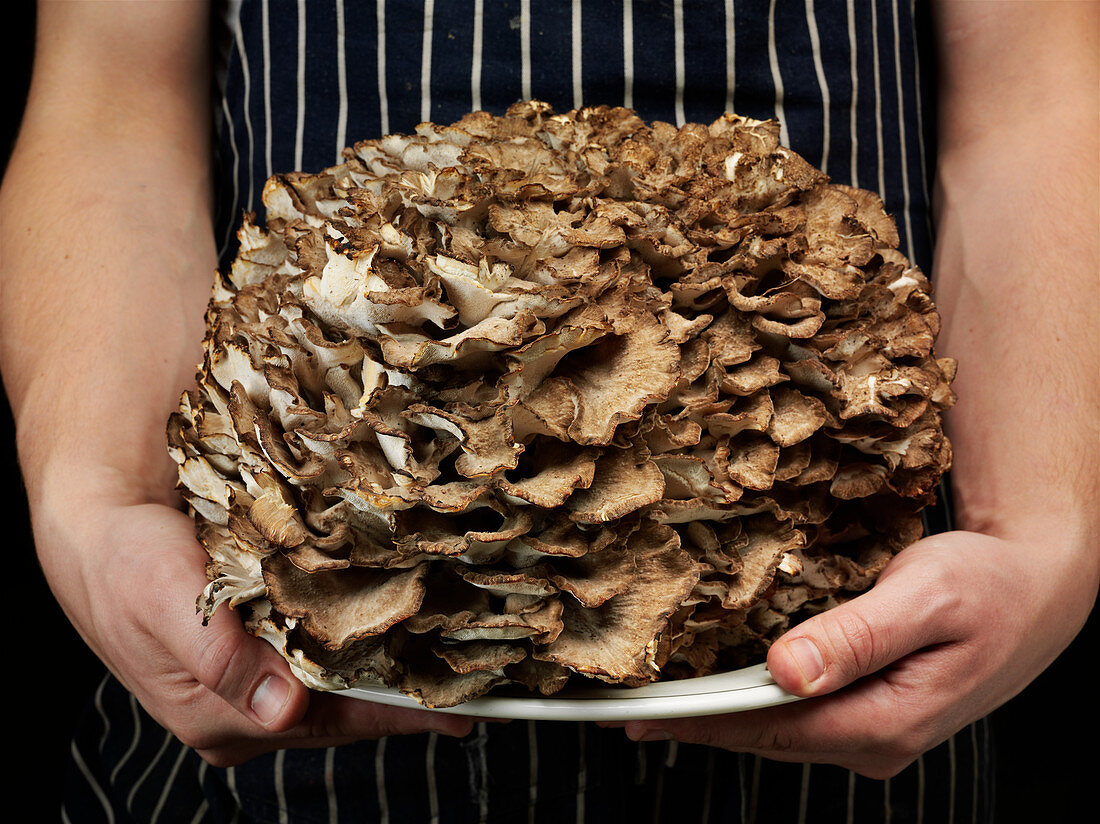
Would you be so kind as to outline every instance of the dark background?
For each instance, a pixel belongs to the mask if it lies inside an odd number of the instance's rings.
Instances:
[[[14,444],[14,428],[6,398],[0,392],[0,464],[3,474],[4,521],[16,567],[7,589],[15,592],[20,608],[9,615],[8,638],[16,637],[17,653],[9,662],[9,710],[18,719],[39,719],[28,739],[18,741],[17,757],[39,777],[65,775],[70,734],[105,671],[72,628],[50,592],[36,560]],[[1096,651],[1097,621],[1095,611],[1087,627],[1066,652],[1026,690],[994,715],[994,749],[998,763],[997,821],[1010,822],[1051,821],[1082,813],[1097,762],[1094,749],[1097,729],[1096,686],[1090,666],[1086,679],[1087,656]],[[34,4],[28,0],[16,0],[7,10],[5,48],[1,50],[3,65],[4,120],[0,143],[0,159],[6,163],[25,98],[33,52]]]
[[[54,800],[67,766],[70,737],[78,718],[106,670],[75,632],[49,590],[35,557],[26,502],[14,446],[14,427],[6,395],[0,390],[0,508],[9,557],[15,565],[8,568],[6,589],[16,597],[16,608],[6,604],[7,641],[16,643],[16,654],[9,658],[5,688],[10,754],[15,756],[17,783],[11,781],[10,767],[5,769],[8,790],[30,800],[32,789],[42,801]],[[0,51],[0,92],[3,96],[0,142],[0,163],[6,166],[27,90],[34,37],[34,0],[14,0],[4,5],[4,46]],[[4,250],[0,246],[0,268],[4,263]],[[41,803],[35,817],[43,815]],[[51,783],[43,787],[39,782],[45,779]]]

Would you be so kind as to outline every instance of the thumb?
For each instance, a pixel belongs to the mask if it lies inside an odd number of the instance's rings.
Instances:
[[[921,587],[904,574],[883,575],[875,587],[850,601],[811,618],[793,628],[772,645],[767,658],[768,670],[780,687],[796,695],[807,697],[829,693],[848,685],[859,678],[872,673],[923,647],[945,640],[936,610],[931,607],[934,599],[922,597]]]
[[[204,623],[195,608],[195,597],[206,585],[206,550],[195,540],[193,522],[185,514],[173,511],[166,517],[158,511],[156,522],[146,528],[152,546],[146,545],[151,558],[143,567],[157,570],[158,585],[150,588],[154,594],[141,604],[147,616],[147,622],[183,671],[175,674],[200,685],[229,704],[248,719],[272,732],[284,732],[300,722],[308,709],[309,699],[308,688],[292,674],[287,663],[269,642],[253,636],[245,628],[238,612],[223,605]]]
[[[246,633],[237,614],[222,609],[213,616],[207,625],[201,627],[194,638],[195,650],[193,674],[200,683],[251,720],[272,732],[284,732],[300,722],[305,715],[309,702],[308,689],[291,673],[288,665],[269,643]]]

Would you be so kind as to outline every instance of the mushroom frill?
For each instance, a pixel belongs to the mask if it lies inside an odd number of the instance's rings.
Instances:
[[[866,590],[893,555],[921,535],[921,517],[951,459],[940,413],[952,404],[953,361],[933,353],[939,323],[926,277],[899,252],[897,230],[875,194],[836,184],[778,141],[778,124],[727,114],[709,125],[646,123],[627,108],[591,107],[559,115],[540,102],[524,102],[500,116],[474,112],[449,127],[424,123],[411,135],[390,135],[345,149],[343,162],[318,174],[279,174],[265,183],[266,226],[249,213],[238,231],[239,254],[214,284],[198,381],[168,422],[169,449],[210,564],[199,607],[207,618],[223,604],[239,609],[250,632],[271,641],[305,683],[320,690],[380,682],[432,706],[452,706],[504,685],[546,696],[587,677],[628,687],[753,664],[787,627]]]

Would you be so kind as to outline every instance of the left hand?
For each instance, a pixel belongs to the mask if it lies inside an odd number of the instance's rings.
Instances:
[[[872,589],[849,602],[797,625],[772,646],[767,659],[771,675],[783,689],[812,700],[720,716],[625,723],[626,734],[634,740],[672,739],[752,753],[778,760],[837,764],[874,779],[894,776],[923,753],[1017,694],[1064,649],[1084,624],[1097,594],[1094,564],[1080,571],[1068,560],[1081,554],[1050,551],[1037,540],[1003,539],[977,533],[957,531],[928,537],[907,548],[894,559]]]

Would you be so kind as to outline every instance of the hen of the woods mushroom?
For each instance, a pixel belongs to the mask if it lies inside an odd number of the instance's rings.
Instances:
[[[939,324],[926,278],[897,251],[897,231],[877,195],[836,184],[778,141],[778,125],[728,114],[709,125],[646,124],[626,108],[592,107],[562,115],[529,101],[500,116],[474,112],[454,124],[357,143],[333,169],[273,176],[265,186],[266,229],[246,214],[234,265],[214,286],[197,388],[184,394],[167,430],[181,485],[210,560],[199,608],[208,616],[224,603],[240,609],[249,631],[272,642],[304,682],[319,690],[382,682],[431,706],[453,706],[505,683],[550,695],[579,675],[630,686],[753,664],[784,629],[869,587],[894,553],[921,536],[921,516],[951,458],[940,415],[952,402],[953,361],[933,354]]]

